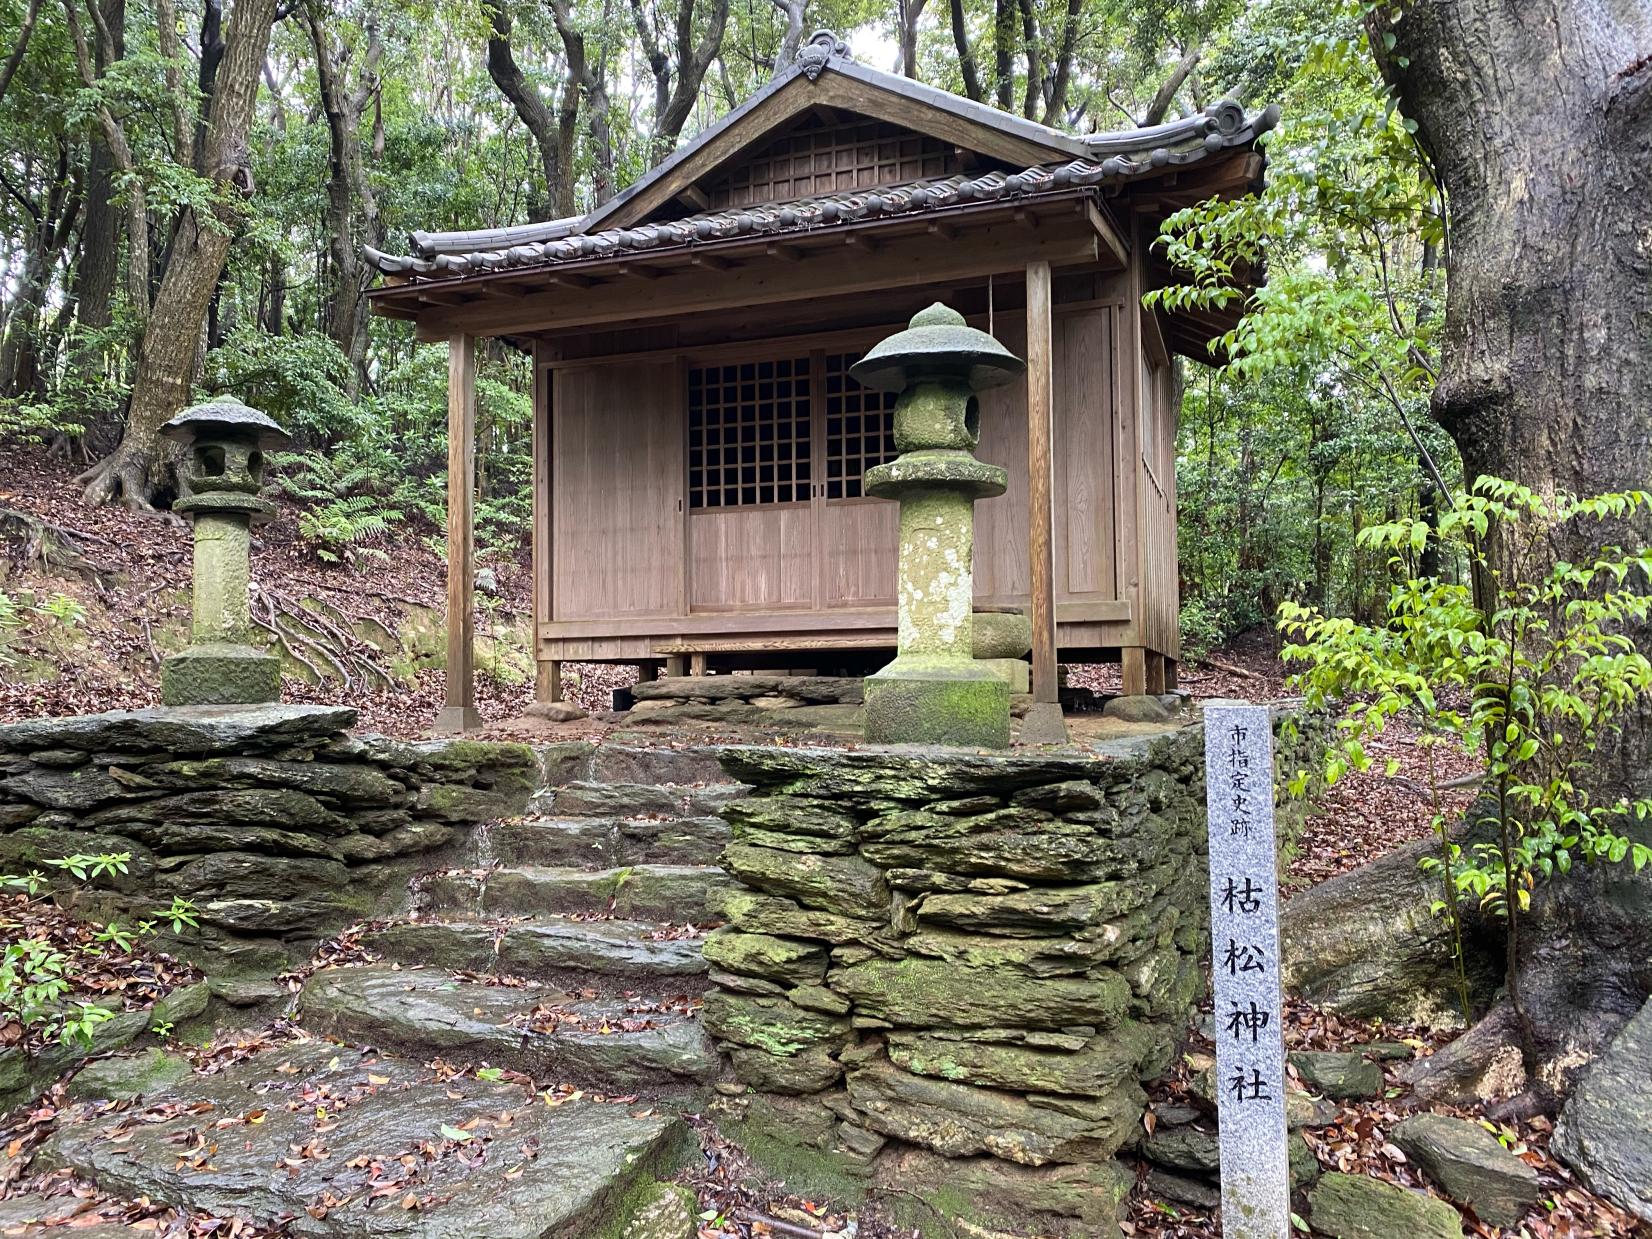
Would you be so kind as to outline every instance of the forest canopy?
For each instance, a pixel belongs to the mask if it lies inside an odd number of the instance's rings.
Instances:
[[[0,120],[5,132],[0,221],[6,236],[0,434],[75,457],[89,499],[165,506],[174,484],[153,430],[192,396],[230,390],[275,416],[296,436],[283,484],[305,502],[304,535],[322,560],[346,558],[356,540],[405,523],[423,535],[443,520],[445,362],[439,346],[415,345],[409,326],[369,314],[363,245],[399,249],[409,231],[495,227],[580,213],[600,204],[772,78],[814,28],[835,29],[859,58],[1050,125],[1084,133],[1159,123],[1225,98],[1283,107],[1262,196],[1173,218],[1162,242],[1190,277],[1165,298],[1226,298],[1229,263],[1266,260],[1267,283],[1229,341],[1230,368],[1185,367],[1181,451],[1184,629],[1195,649],[1265,617],[1284,598],[1369,615],[1387,593],[1389,566],[1357,543],[1360,528],[1431,510],[1459,473],[1448,441],[1426,414],[1443,286],[1444,213],[1434,177],[1369,53],[1361,3],[1125,0],[816,0],[348,0],[3,0]],[[485,352],[479,388],[479,517],[484,542],[509,552],[525,529],[530,376],[525,359],[497,341]]]

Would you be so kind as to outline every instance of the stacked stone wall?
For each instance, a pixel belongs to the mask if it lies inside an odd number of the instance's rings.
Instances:
[[[722,864],[742,885],[718,909],[727,921],[704,945],[714,984],[705,1002],[704,1024],[728,1055],[740,1086],[719,1103],[724,1123],[760,1162],[820,1191],[970,1182],[975,1220],[1105,1233],[1134,1177],[1111,1157],[1140,1131],[1147,1082],[1171,1065],[1207,978],[1208,922],[1202,730],[1197,727],[1115,743],[1106,756],[1027,756],[749,748],[727,749],[723,766],[753,791],[723,811],[733,830]],[[1293,839],[1301,817],[1286,807],[1281,833]]]
[[[307,957],[316,941],[354,919],[387,910],[401,899],[407,876],[461,845],[469,826],[522,812],[539,779],[539,761],[530,747],[465,741],[410,743],[346,734],[357,714],[346,708],[271,705],[147,710],[29,720],[0,727],[0,875],[40,870],[59,883],[68,880],[45,862],[71,854],[128,853],[126,872],[77,897],[79,910],[95,919],[147,917],[179,895],[193,902],[201,927],[161,945],[201,966],[227,997],[271,998],[275,973]]]

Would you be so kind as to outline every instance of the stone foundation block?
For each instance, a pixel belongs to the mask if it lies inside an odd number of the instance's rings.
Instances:
[[[280,662],[277,657],[249,646],[223,643],[192,646],[164,660],[162,667],[162,700],[168,706],[233,705],[273,702],[280,697]]]

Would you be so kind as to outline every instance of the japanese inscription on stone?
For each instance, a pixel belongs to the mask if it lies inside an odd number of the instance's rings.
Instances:
[[[1205,711],[1211,926],[1217,1056],[1223,1232],[1230,1239],[1288,1239],[1290,1233],[1288,1165],[1274,818],[1272,735],[1268,708],[1261,706],[1207,703]]]

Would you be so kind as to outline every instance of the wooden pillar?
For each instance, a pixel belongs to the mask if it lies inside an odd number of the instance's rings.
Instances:
[[[535,701],[545,703],[562,701],[564,697],[562,686],[561,661],[553,659],[536,660]]]
[[[1143,647],[1124,647],[1121,652],[1121,666],[1122,694],[1127,695],[1144,695],[1147,691],[1147,650]]]
[[[1059,702],[1053,574],[1053,356],[1050,263],[1041,261],[1029,264],[1026,271],[1027,385],[1032,666],[1031,681],[1033,700],[1041,704]]]
[[[667,656],[664,669],[665,676],[669,678],[679,678],[688,674],[688,657],[680,654]]]
[[[1164,661],[1164,670],[1165,692],[1175,692],[1179,687],[1179,664],[1177,660],[1167,657]]]
[[[1163,695],[1166,691],[1166,660],[1163,655],[1155,651],[1147,650],[1145,658],[1146,664],[1145,668],[1146,692],[1152,695]]]
[[[551,372],[539,367],[537,352],[535,356],[534,410],[531,445],[532,457],[532,524],[530,536],[532,563],[532,622],[530,646],[536,660],[535,701],[546,703],[563,700],[560,660],[546,659],[540,649],[540,630],[552,617],[551,569],[552,559],[550,508],[551,461],[550,394]]]
[[[448,420],[449,460],[447,491],[448,560],[447,565],[447,656],[445,705],[435,721],[435,730],[446,735],[480,727],[480,718],[474,706],[474,636],[473,605],[474,577],[473,537],[476,343],[474,335],[456,334],[449,338]]]

